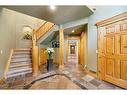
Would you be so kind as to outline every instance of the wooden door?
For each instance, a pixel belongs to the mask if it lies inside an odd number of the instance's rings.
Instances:
[[[76,50],[75,45],[70,45],[70,54],[75,54],[76,52]]]
[[[108,19],[103,21],[104,22],[100,22],[97,24],[98,28],[98,75],[100,79],[107,81],[124,88],[127,88],[127,13],[120,15]]]
[[[105,66],[105,73],[104,77],[105,75],[105,80],[118,85],[122,87],[123,87],[127,88],[127,30],[125,34],[119,33],[121,34],[116,34],[106,35],[105,42],[106,40],[105,45],[106,43],[105,54],[106,59]]]
[[[40,51],[40,65],[45,64],[47,62],[47,58],[46,49],[45,48],[41,48]]]

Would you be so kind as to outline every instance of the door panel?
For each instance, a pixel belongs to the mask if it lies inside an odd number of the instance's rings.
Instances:
[[[121,35],[121,54],[127,54],[127,35]]]
[[[121,61],[120,68],[121,72],[120,73],[121,76],[119,77],[123,80],[126,80],[127,82],[127,61]]]
[[[114,77],[116,78],[120,78],[120,67],[119,69],[120,65],[120,61],[119,60],[115,60],[114,69]]]
[[[113,54],[114,52],[114,37],[106,37],[106,53]]]
[[[109,77],[113,77],[113,72],[114,60],[112,59],[107,59],[106,62],[106,75],[111,76]]]

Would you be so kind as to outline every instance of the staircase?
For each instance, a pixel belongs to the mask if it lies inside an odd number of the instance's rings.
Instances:
[[[7,78],[14,77],[20,75],[24,75],[30,73],[32,73],[32,54],[31,49],[16,49],[18,50],[13,50],[13,52],[10,63],[9,69],[7,73]]]
[[[54,23],[47,22],[46,21],[43,25],[36,30],[33,30],[32,41],[32,49],[17,49],[13,50],[13,48],[10,53],[9,58],[7,62],[6,67],[4,73],[4,79],[13,77],[21,75],[24,75],[30,73],[34,73],[32,74],[37,75],[38,71],[38,48],[37,44],[36,44],[38,40],[51,30],[55,25]]]

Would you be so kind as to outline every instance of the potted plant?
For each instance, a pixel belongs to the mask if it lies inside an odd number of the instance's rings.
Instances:
[[[28,26],[24,26],[23,28],[23,32],[21,41],[20,45],[21,43],[22,47],[27,48],[31,48],[32,46],[32,28]]]
[[[26,40],[32,40],[32,35],[31,31],[25,31],[24,34],[23,39]]]
[[[47,63],[47,70],[50,71],[53,69],[53,56],[54,50],[55,49],[51,48],[48,47],[46,51],[48,56]]]

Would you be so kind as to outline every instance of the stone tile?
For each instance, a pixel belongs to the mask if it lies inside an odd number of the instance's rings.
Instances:
[[[114,87],[109,86],[105,84],[101,84],[98,88],[99,89],[104,89],[105,90],[110,89],[114,89]]]
[[[56,74],[56,72],[55,71],[51,71],[47,73],[51,74],[49,75]]]
[[[51,80],[47,82],[45,82],[42,80],[39,81],[33,84],[30,88],[31,89],[81,89],[81,88],[66,77],[62,75],[55,75],[57,76],[53,76],[47,79],[47,80]],[[52,82],[55,80],[57,82]]]
[[[17,80],[19,81],[14,81],[11,85],[11,86],[24,85],[25,83],[25,81],[21,80]]]
[[[79,89],[78,88],[75,84],[72,83],[74,82],[78,83],[84,86],[85,88],[90,89],[123,89],[121,88],[120,88],[112,84],[106,82],[100,81],[91,76],[86,74],[81,67],[82,66],[72,63],[68,63],[70,64],[65,64],[64,68],[60,69],[56,68],[52,71],[51,72],[47,72],[46,67],[46,65],[42,65],[44,66],[40,67],[40,71],[38,76],[36,76],[36,77],[31,74],[30,74],[23,76],[19,76],[12,78],[8,79],[3,85],[0,85],[0,89],[23,89],[24,85],[24,81],[26,86],[28,84],[29,84],[34,80],[46,77],[47,76],[49,76],[53,74],[64,74],[69,77],[69,80],[63,77],[60,76],[62,75],[58,75],[52,76],[48,78],[41,80],[38,81],[36,85],[35,84],[33,89],[73,89],[71,88],[75,89]]]
[[[71,72],[65,71],[63,71],[63,74],[69,74]]]
[[[95,78],[89,75],[85,75],[87,76],[82,77],[82,79],[88,82],[89,82]]]
[[[71,78],[72,81],[75,81],[77,79],[75,78]]]
[[[18,89],[23,89],[24,86],[20,85],[16,86],[13,86],[9,88],[11,89],[15,89],[20,90]]]
[[[107,82],[103,82],[105,81],[101,82],[105,85],[109,86],[107,87],[115,88],[116,86]]]
[[[97,87],[102,84],[101,83],[99,80],[94,79],[90,81],[90,83]]]
[[[88,82],[86,83],[85,81],[83,85],[85,85],[83,86],[90,90],[97,89],[97,87],[92,84]]]
[[[25,79],[25,85],[28,84],[29,84],[35,79],[33,77],[29,77]]]
[[[51,75],[50,73],[44,73],[46,74],[42,74],[35,78],[38,79]]]
[[[123,88],[119,87],[115,87],[116,90],[123,90]]]
[[[0,85],[0,89],[7,89],[9,85],[8,83],[4,83]]]
[[[78,79],[79,80],[76,79],[75,81],[83,85],[87,82],[81,79],[80,80]]]

